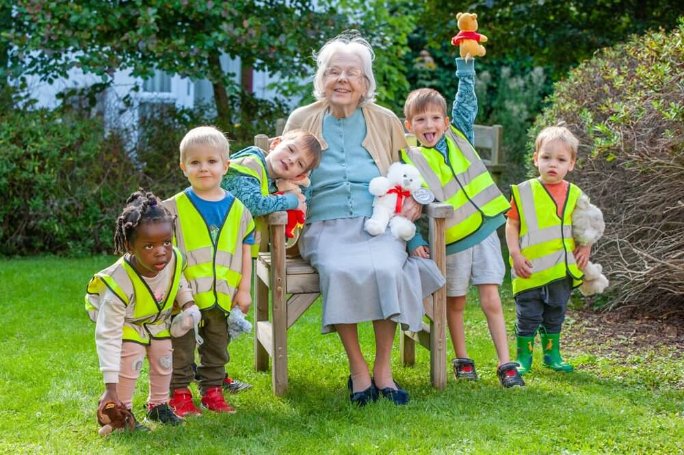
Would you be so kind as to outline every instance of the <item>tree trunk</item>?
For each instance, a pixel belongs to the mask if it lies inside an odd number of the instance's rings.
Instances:
[[[253,67],[251,63],[243,60],[241,63],[241,86],[240,97],[241,101],[240,106],[240,121],[242,125],[249,125],[254,115],[250,106],[249,97],[253,92]]]
[[[223,132],[229,132],[232,125],[231,110],[229,99],[224,81],[225,76],[220,62],[220,55],[217,53],[212,53],[209,57],[210,70],[209,75],[212,86],[217,114],[217,119],[216,124]]]

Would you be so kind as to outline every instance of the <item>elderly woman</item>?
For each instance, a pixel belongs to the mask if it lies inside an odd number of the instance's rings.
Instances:
[[[364,221],[371,216],[373,198],[368,189],[370,180],[386,173],[391,163],[399,160],[398,151],[407,146],[400,120],[390,111],[373,103],[376,85],[372,69],[373,52],[367,41],[357,35],[343,34],[326,43],[316,56],[318,65],[314,81],[314,93],[319,101],[295,110],[288,119],[285,130],[303,129],[315,135],[321,143],[323,150],[320,166],[312,172],[308,198],[307,224],[300,239],[300,253],[318,270],[323,300],[323,333],[337,331],[347,354],[350,371],[348,386],[352,403],[363,405],[382,396],[398,404],[407,404],[409,395],[394,382],[390,365],[392,347],[397,323],[412,330],[420,330],[423,313],[422,299],[443,285],[443,278],[432,261],[408,256],[405,242],[395,238],[388,232],[375,238],[364,231]],[[375,335],[376,351],[372,377],[360,348],[356,324],[372,320]],[[420,206],[411,199],[404,207],[404,214],[415,219],[420,214]]]

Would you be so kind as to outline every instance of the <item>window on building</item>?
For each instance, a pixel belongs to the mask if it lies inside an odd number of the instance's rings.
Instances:
[[[171,76],[167,73],[159,70],[155,70],[154,76],[143,81],[143,91],[148,92],[167,93],[171,93]]]

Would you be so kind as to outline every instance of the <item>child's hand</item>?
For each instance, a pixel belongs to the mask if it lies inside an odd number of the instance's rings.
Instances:
[[[512,255],[513,265],[516,275],[522,278],[529,278],[532,273],[532,263],[519,252]]]
[[[577,264],[582,271],[586,266],[589,260],[591,251],[591,245],[581,245],[576,247],[573,253]]]
[[[243,312],[241,313],[247,314],[251,305],[251,296],[249,291],[238,290],[234,299],[233,303],[233,307],[237,307]]]
[[[101,413],[104,409],[107,402],[114,402],[118,406],[123,406],[123,404],[120,400],[116,389],[117,383],[107,383],[105,392],[100,399],[98,406],[98,412]]]
[[[428,247],[421,245],[413,250],[411,253],[412,256],[415,256],[420,257],[425,259],[429,259],[430,257],[430,252]]]

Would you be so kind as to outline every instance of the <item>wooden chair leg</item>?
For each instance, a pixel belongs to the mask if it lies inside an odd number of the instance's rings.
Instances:
[[[446,366],[446,357],[447,353],[446,340],[446,287],[444,286],[433,294],[433,312],[430,326],[431,380],[434,387],[438,389],[444,389],[447,383]],[[444,248],[445,242],[444,230],[446,217],[430,218],[430,244],[433,255],[433,259],[441,272],[446,276],[446,253]]]
[[[400,333],[400,357],[402,365],[406,367],[415,365],[415,343],[414,339],[409,336],[402,330]]]
[[[260,280],[255,271],[254,275],[255,291],[255,319],[254,329],[255,369],[258,371],[265,371],[268,369],[269,357],[268,351],[264,347],[258,337],[257,330],[260,321],[268,321],[268,308],[269,304],[268,300],[269,296],[268,288],[264,282]]]
[[[271,271],[271,286],[270,290],[272,306],[273,347],[272,352],[273,359],[272,376],[272,387],[274,394],[280,396],[286,393],[288,385],[287,333],[287,314],[286,285],[286,260],[284,244],[284,226],[279,226],[280,229],[276,229],[270,234],[273,240]]]

